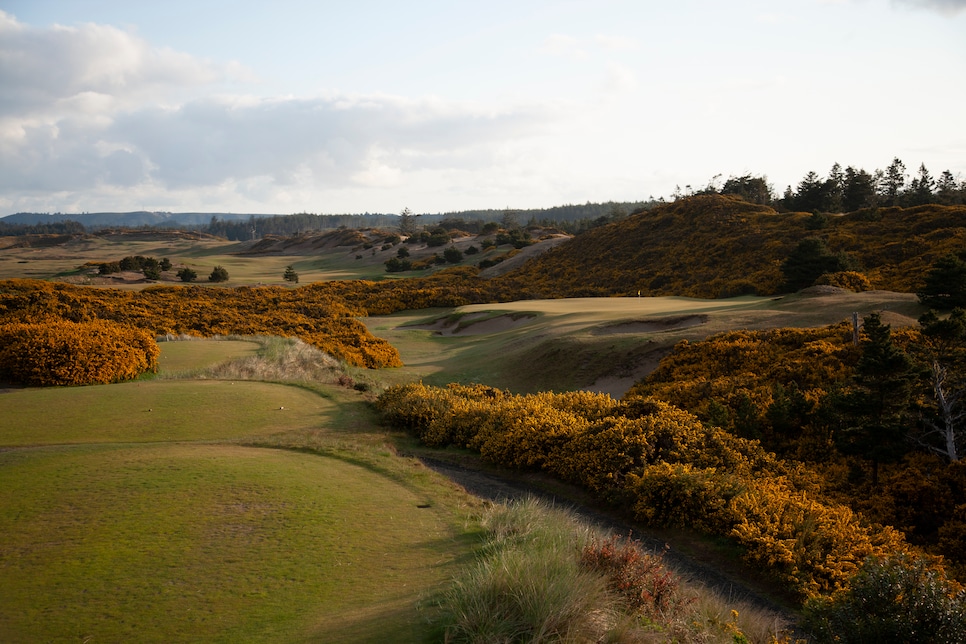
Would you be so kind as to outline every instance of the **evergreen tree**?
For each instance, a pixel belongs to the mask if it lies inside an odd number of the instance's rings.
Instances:
[[[401,235],[408,236],[413,235],[416,231],[415,216],[407,206],[400,214],[399,225],[399,231]]]
[[[930,271],[926,276],[923,288],[917,294],[921,303],[930,308],[940,310],[950,310],[956,308],[966,308],[966,262],[956,255],[950,254],[937,259]]]
[[[297,284],[299,281],[299,275],[294,269],[292,265],[286,267],[283,275],[283,279],[287,281],[293,282]]]
[[[842,424],[835,436],[837,448],[845,454],[858,456],[872,463],[872,485],[877,486],[879,464],[898,460],[905,452],[905,439],[912,428],[911,406],[915,376],[914,364],[911,358],[892,342],[890,326],[882,323],[878,312],[865,317],[863,326],[865,337],[861,345],[862,353],[847,391],[837,400]]]
[[[844,173],[839,163],[835,163],[831,169],[828,177],[824,185],[824,198],[823,211],[837,213],[842,211],[843,207],[843,203],[845,179]]]
[[[906,205],[913,206],[928,204],[933,202],[933,193],[936,183],[923,163],[920,167],[918,176],[911,181],[909,189],[906,194]]]
[[[963,192],[957,184],[956,180],[951,171],[947,169],[941,174],[936,186],[937,192],[937,201],[942,204],[947,205],[952,205],[963,202]]]
[[[843,184],[842,207],[845,212],[851,212],[875,205],[875,182],[873,176],[864,170],[849,166],[845,169]]]
[[[881,194],[888,205],[899,205],[899,199],[905,184],[906,174],[906,168],[904,163],[900,159],[896,157],[888,167],[882,177],[881,184]]]
[[[796,248],[791,252],[782,264],[781,269],[785,277],[785,290],[790,291],[796,291],[813,285],[817,278],[823,274],[848,270],[851,266],[851,262],[843,255],[832,253],[821,238],[815,237],[809,237],[800,241]]]

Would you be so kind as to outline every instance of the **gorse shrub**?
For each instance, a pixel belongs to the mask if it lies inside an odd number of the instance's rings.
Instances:
[[[104,289],[93,289],[28,280],[0,281],[0,323],[13,322],[27,323],[39,319],[62,319],[78,322],[104,320],[140,328],[155,336],[168,334],[201,336],[254,335],[297,337],[349,365],[373,368],[402,365],[398,352],[387,342],[373,336],[357,317],[366,314],[365,308],[347,302],[348,294],[340,291],[341,286],[325,287],[308,286],[294,289],[278,287],[243,287],[222,289],[198,287],[154,286],[135,292]]]
[[[693,415],[660,401],[629,398],[619,403],[598,394],[538,394],[519,396],[480,386],[430,387],[419,383],[387,388],[377,402],[386,420],[435,446],[453,445],[478,451],[485,460],[506,467],[542,470],[595,493],[598,497],[630,509],[636,519],[654,526],[688,526],[713,535],[728,537],[744,548],[748,561],[767,568],[802,599],[843,589],[865,556],[889,556],[911,550],[897,530],[867,524],[846,507],[817,498],[813,478],[799,467],[790,465],[765,452],[757,442],[736,437],[718,428],[705,426]]]
[[[145,331],[109,321],[72,322],[64,320],[54,319],[33,324],[17,323],[0,325],[0,380],[32,386],[84,385],[108,383],[133,379],[146,372],[155,372],[160,351],[153,337]]]

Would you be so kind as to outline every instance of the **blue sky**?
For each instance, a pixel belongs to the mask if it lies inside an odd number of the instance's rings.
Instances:
[[[813,170],[824,176],[835,162],[875,170],[900,157],[912,175],[923,162],[935,177],[947,169],[966,179],[966,0],[760,0],[651,2],[642,0],[441,2],[232,1],[0,0],[0,213],[150,210],[263,213],[440,212],[481,208],[535,208],[590,201],[642,200],[744,174],[766,175],[778,194]]]

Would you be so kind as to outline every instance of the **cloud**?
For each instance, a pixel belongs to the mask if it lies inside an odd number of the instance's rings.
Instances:
[[[71,103],[86,96],[123,106],[134,101],[165,96],[174,91],[208,86],[238,72],[236,64],[218,65],[165,48],[154,48],[141,38],[110,26],[87,24],[77,27],[31,28],[20,23],[10,15],[0,11],[0,85],[5,89],[0,95],[0,118],[46,115],[72,109]]]
[[[571,36],[562,34],[552,34],[544,40],[539,50],[543,54],[551,56],[568,58],[575,60],[581,60],[585,59],[589,56],[589,52],[583,47],[581,40]]]
[[[208,185],[250,176],[268,176],[279,185],[292,184],[307,177],[326,185],[352,182],[355,177],[398,177],[398,173],[437,162],[443,156],[448,164],[459,160],[466,148],[478,148],[528,132],[546,115],[522,110],[494,113],[431,99],[415,101],[389,96],[337,96],[325,98],[297,99],[266,99],[236,103],[229,99],[207,99],[191,102],[174,109],[147,108],[121,115],[103,136],[128,143],[154,165],[153,177],[172,188]],[[475,162],[486,164],[485,153]]]
[[[502,144],[536,133],[551,116],[545,108],[524,107],[490,110],[474,105],[429,98],[411,100],[396,96],[335,94],[312,97],[257,98],[219,92],[239,71],[235,65],[219,65],[170,50],[154,48],[135,35],[107,26],[31,28],[0,11],[0,134],[0,189],[10,195],[40,195],[122,190],[186,193],[235,191],[253,199],[321,189],[402,184],[411,173],[448,167],[469,169],[487,167]]]
[[[955,15],[966,8],[966,0],[893,0],[894,4],[910,6],[923,9],[934,10],[949,16]]]

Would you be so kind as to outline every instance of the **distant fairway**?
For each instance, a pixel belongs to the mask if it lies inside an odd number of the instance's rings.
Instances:
[[[834,290],[767,298],[750,296],[713,300],[678,297],[568,298],[548,300],[529,300],[402,312],[364,319],[373,334],[389,341],[400,353],[405,367],[379,373],[386,381],[397,383],[418,380],[440,387],[450,382],[472,383],[477,382],[522,393],[584,389],[604,392],[619,397],[655,367],[679,340],[695,341],[728,330],[782,327],[815,327],[849,320],[853,311],[863,316],[874,311],[883,311],[883,319],[897,327],[914,324],[923,311],[914,294],[877,291],[855,293]]]
[[[0,452],[0,533],[0,631],[3,642],[172,642],[305,641],[335,641],[345,610],[355,613],[365,632],[399,632],[400,641],[412,640],[417,629],[412,604],[423,587],[444,581],[453,561],[469,544],[460,539],[446,510],[421,507],[430,504],[425,493],[364,468],[334,459],[286,451],[219,445],[164,444],[139,446],[75,446]]]

